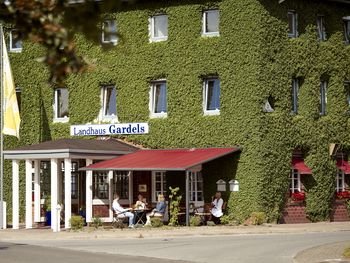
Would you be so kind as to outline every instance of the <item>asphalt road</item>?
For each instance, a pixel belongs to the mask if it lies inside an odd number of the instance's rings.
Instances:
[[[100,239],[92,240],[54,240],[32,241],[21,241],[31,245],[46,246],[44,248],[25,246],[9,247],[9,249],[0,249],[1,255],[0,262],[12,263],[13,262],[39,263],[44,261],[34,260],[35,256],[31,249],[36,252],[36,256],[49,259],[44,262],[54,263],[63,261],[53,261],[56,259],[64,259],[64,262],[124,262],[173,262],[170,260],[180,260],[194,262],[218,262],[222,263],[226,262],[235,263],[291,263],[293,257],[297,252],[313,246],[340,241],[350,240],[350,232],[346,232],[320,233],[280,234],[242,235],[218,236],[198,236],[171,238]],[[12,253],[12,259],[25,257],[26,261],[12,261],[10,257],[5,262],[7,255]],[[60,250],[56,248],[62,248],[68,250]]]
[[[155,263],[175,263],[186,262],[184,261],[177,261],[160,259],[144,257],[134,256],[115,255],[103,253],[90,253],[79,251],[55,248],[51,248],[21,244],[0,243],[0,262],[3,263],[96,263],[100,262],[117,263]]]

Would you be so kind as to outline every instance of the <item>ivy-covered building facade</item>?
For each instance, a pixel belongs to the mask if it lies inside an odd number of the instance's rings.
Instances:
[[[69,77],[66,88],[58,88],[47,85],[48,72],[38,60],[44,50],[25,41],[22,45],[16,37],[15,30],[9,35],[11,65],[20,100],[21,118],[20,140],[6,136],[5,145],[7,149],[70,137],[70,125],[93,123],[119,123],[148,122],[150,129],[148,134],[122,136],[124,140],[153,149],[175,148],[240,147],[241,153],[206,165],[203,178],[203,202],[209,202],[217,187],[216,182],[221,179],[226,182],[233,180],[239,182],[239,191],[230,192],[228,187],[224,195],[228,205],[228,213],[241,222],[257,211],[265,212],[270,222],[296,222],[349,220],[347,201],[350,181],[348,158],[350,147],[349,121],[350,99],[350,44],[350,5],[345,1],[289,1],[253,0],[189,1],[153,1],[146,4],[137,4],[104,15],[105,22],[101,26],[101,45],[95,45],[80,35],[76,38],[79,53],[89,61],[91,69],[86,73]],[[5,193],[11,215],[11,162],[5,165]],[[20,188],[25,186],[24,175],[24,164],[19,165]],[[20,195],[20,203],[24,203],[24,195]],[[109,45],[108,51],[103,49],[102,45]]]

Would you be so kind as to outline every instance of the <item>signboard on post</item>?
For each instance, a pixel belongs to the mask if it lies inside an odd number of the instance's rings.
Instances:
[[[145,134],[149,134],[149,128],[148,123],[125,123],[121,124],[101,124],[79,125],[71,125],[70,130],[70,136],[96,136],[119,135],[128,135]]]

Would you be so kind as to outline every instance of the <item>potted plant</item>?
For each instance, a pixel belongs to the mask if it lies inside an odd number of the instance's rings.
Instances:
[[[44,204],[45,215],[46,223],[47,226],[51,226],[51,196],[49,195],[47,196],[46,196]]]
[[[305,193],[301,192],[295,192],[291,194],[291,199],[294,201],[298,201],[300,202],[305,200]]]

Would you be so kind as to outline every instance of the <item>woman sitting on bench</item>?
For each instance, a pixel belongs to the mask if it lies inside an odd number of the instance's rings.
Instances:
[[[158,196],[158,201],[155,209],[151,210],[153,211],[149,213],[146,215],[147,220],[145,225],[151,225],[151,217],[159,217],[163,218],[166,208],[166,204],[165,200],[164,195],[160,194]]]

